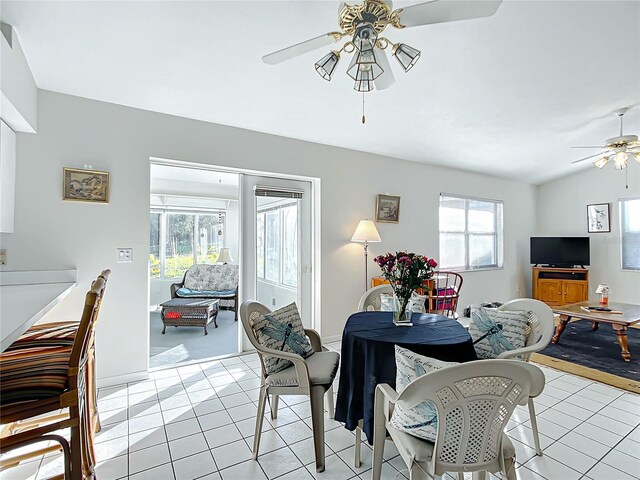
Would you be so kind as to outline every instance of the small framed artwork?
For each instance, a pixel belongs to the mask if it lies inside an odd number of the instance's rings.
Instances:
[[[611,231],[610,224],[610,203],[605,203],[603,204],[593,204],[587,205],[588,233],[606,233]]]
[[[399,223],[400,196],[394,196],[383,194],[378,194],[376,201],[376,215],[375,217],[377,222],[388,223]]]
[[[110,180],[108,172],[90,170],[67,168],[63,168],[63,199],[71,201],[80,201],[98,203],[109,203],[109,187]]]

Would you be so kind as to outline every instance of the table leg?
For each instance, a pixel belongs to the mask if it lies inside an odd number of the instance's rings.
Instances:
[[[551,342],[555,344],[559,342],[559,339],[561,335],[565,329],[567,324],[568,324],[571,317],[566,315],[560,315],[560,319],[559,323],[556,327],[555,333],[553,337]]]
[[[627,325],[611,324],[616,334],[618,342],[621,348],[621,352],[623,359],[627,362],[631,360],[631,356],[628,347]]]
[[[599,323],[600,322],[594,321],[592,323],[592,331],[597,331],[599,327]]]

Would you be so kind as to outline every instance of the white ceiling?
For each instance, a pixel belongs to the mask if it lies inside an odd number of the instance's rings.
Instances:
[[[589,150],[570,150],[571,145],[598,145],[619,132],[614,110],[640,103],[640,1],[512,1],[506,0],[494,17],[385,32],[392,40],[405,42],[423,51],[420,62],[406,75],[392,64],[397,81],[391,89],[366,95],[367,124],[360,124],[362,96],[352,90],[344,59],[331,83],[320,79],[312,65],[329,49],[322,49],[274,67],[263,64],[259,58],[266,53],[337,28],[337,1],[255,2],[57,2],[1,1],[2,21],[14,25],[39,88],[301,139],[427,163],[444,165],[538,183],[592,166],[589,161],[573,166],[569,162],[587,155]],[[627,114],[625,133],[639,134],[640,110],[635,108]]]

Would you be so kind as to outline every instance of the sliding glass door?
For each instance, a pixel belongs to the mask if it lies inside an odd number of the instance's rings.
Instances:
[[[243,235],[242,257],[243,261],[242,271],[246,280],[243,286],[243,298],[256,300],[274,310],[294,302],[297,304],[305,327],[313,327],[314,323],[312,303],[312,271],[312,202],[310,182],[249,175],[243,175],[242,186]]]

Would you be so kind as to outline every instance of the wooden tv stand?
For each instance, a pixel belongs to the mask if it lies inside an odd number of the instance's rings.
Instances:
[[[582,268],[565,268],[543,267],[533,267],[533,277],[532,282],[533,294],[533,298],[542,301],[551,307],[556,306],[585,301],[589,299],[589,286],[588,282],[589,274],[589,270]]]

